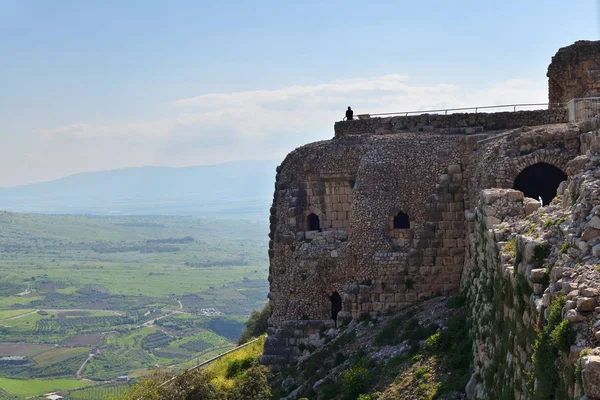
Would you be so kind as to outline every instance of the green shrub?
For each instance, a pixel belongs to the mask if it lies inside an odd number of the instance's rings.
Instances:
[[[523,255],[522,254],[521,250],[518,247],[515,252],[515,257],[514,264],[515,270],[520,263],[521,263]]]
[[[364,312],[360,314],[357,320],[357,322],[361,323],[364,322],[369,323],[367,322],[371,321],[371,317],[370,313]]]
[[[548,256],[550,255],[551,251],[551,245],[547,243],[543,242],[545,243],[539,243],[534,247],[534,251],[533,260],[537,268],[540,268],[544,263]]]
[[[378,392],[373,392],[375,393],[366,394],[362,394],[358,396],[357,400],[377,400],[379,399],[381,394]]]
[[[464,306],[466,301],[466,296],[462,295],[452,296],[448,301],[448,305],[447,303],[448,308],[456,309],[460,308]]]
[[[343,353],[339,352],[337,352],[334,359],[334,366],[336,366],[336,367],[344,363],[347,358],[346,357]]]
[[[254,310],[248,319],[245,323],[245,328],[239,340],[238,341],[238,345],[244,344],[253,338],[264,334],[267,332],[268,324],[268,320],[271,314],[271,309],[268,302],[261,311]]]
[[[343,385],[346,392],[351,396],[356,397],[364,392],[368,389],[370,385],[373,380],[373,376],[370,370],[362,363],[359,363],[354,365],[344,373],[342,380]]]
[[[561,351],[565,352],[569,351],[570,347],[576,339],[576,334],[575,330],[571,327],[571,323],[567,320],[563,320],[551,333],[551,337],[554,345]]]
[[[567,253],[567,252],[571,246],[567,239],[565,239],[565,241],[562,245],[559,251],[559,254],[563,254]]]
[[[236,384],[233,389],[230,398],[233,400],[270,400],[272,395],[270,387],[268,383],[268,379],[269,369],[263,366],[255,366],[246,371],[242,380],[236,381]],[[187,397],[191,399],[205,399],[202,397]]]
[[[399,343],[399,335],[401,326],[404,324],[404,318],[401,316],[397,316],[388,320],[386,324],[382,330],[378,333],[375,339],[375,344],[379,346],[388,345],[394,345]]]
[[[434,354],[438,349],[440,345],[440,340],[441,332],[437,332],[428,338],[426,340],[423,348],[426,352]]]
[[[421,380],[421,379],[429,377],[431,372],[429,367],[422,367],[414,370],[414,375],[416,379]]]
[[[549,307],[549,311],[547,323],[539,332],[534,343],[532,360],[534,369],[532,374],[528,382],[529,391],[532,396],[532,399],[537,400],[552,398],[560,388],[560,377],[557,371],[555,363],[559,355],[559,351],[568,351],[575,338],[575,333],[572,329],[567,321],[562,321],[562,309],[565,304],[565,296],[561,294],[555,298]],[[535,390],[534,387],[536,380]]]
[[[508,254],[515,254],[515,238],[513,237],[507,241],[503,247],[503,251]]]
[[[254,357],[247,357],[247,358],[235,360],[231,361],[227,366],[226,377],[230,379],[237,376],[241,374],[245,371],[258,364],[258,360]]]

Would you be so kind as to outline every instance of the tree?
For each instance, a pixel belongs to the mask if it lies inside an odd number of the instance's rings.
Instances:
[[[244,330],[239,340],[238,341],[238,345],[248,342],[252,338],[265,334],[267,332],[268,324],[268,320],[271,314],[271,308],[268,302],[261,311],[253,310],[249,318],[245,323],[246,328]]]

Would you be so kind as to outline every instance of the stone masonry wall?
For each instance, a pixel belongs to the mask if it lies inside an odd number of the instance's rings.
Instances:
[[[549,87],[549,103],[566,103],[575,98],[597,96],[600,92],[600,41],[578,41],[572,45],[559,49],[548,68],[547,74]]]
[[[470,134],[493,130],[512,129],[524,126],[534,126],[550,124],[563,123],[568,121],[568,113],[565,107],[546,110],[485,113],[457,113],[445,115],[437,114],[428,114],[405,116],[398,116],[383,118],[373,118],[358,120],[336,122],[334,128],[336,138],[348,135],[370,134],[375,135],[408,132],[430,132],[442,134]]]

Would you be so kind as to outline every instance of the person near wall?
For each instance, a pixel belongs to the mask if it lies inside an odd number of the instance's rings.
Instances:
[[[345,118],[347,120],[353,120],[353,111],[349,105],[347,111],[346,109]]]
[[[342,310],[342,299],[334,286],[331,291],[330,299],[331,303],[331,308],[332,318],[334,321],[336,329],[337,327],[337,317],[338,313]]]

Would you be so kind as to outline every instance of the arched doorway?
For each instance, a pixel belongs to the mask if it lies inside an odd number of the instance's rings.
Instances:
[[[410,227],[410,222],[408,214],[405,213],[401,211],[399,211],[397,215],[394,216],[393,221],[393,228],[396,229],[409,229]]]
[[[320,231],[320,222],[319,218],[316,214],[312,213],[307,217],[307,225],[308,231]]]
[[[547,163],[541,162],[532,165],[523,169],[515,179],[514,184],[514,189],[524,192],[525,197],[537,199],[541,198],[544,205],[548,205],[557,194],[557,189],[560,183],[567,179],[567,175],[559,168]]]

